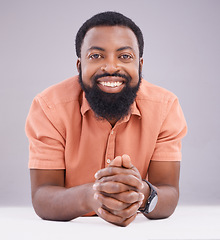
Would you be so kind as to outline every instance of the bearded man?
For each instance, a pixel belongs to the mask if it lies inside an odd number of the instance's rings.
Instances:
[[[26,131],[30,144],[30,152],[29,165],[31,178],[32,200],[35,211],[42,219],[67,221],[82,216],[98,215],[104,220],[119,226],[126,226],[133,221],[139,211],[150,219],[168,218],[175,210],[179,196],[179,179],[181,155],[181,140],[186,133],[186,123],[177,98],[173,93],[152,84],[142,78],[144,40],[141,30],[132,20],[117,12],[104,12],[96,15],[85,22],[79,30],[76,36],[77,67],[79,74],[48,88],[36,96],[32,104],[26,123]]]

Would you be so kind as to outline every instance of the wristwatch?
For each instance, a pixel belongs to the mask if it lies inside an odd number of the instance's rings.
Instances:
[[[150,194],[147,200],[145,207],[139,208],[139,211],[145,214],[147,214],[153,211],[158,201],[158,197],[157,193],[155,189],[151,183],[144,179],[142,180],[144,181],[149,185],[150,189]]]

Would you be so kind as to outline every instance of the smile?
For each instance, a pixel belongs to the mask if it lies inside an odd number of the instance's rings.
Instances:
[[[120,81],[115,82],[111,82],[101,81],[98,83],[101,84],[103,86],[112,87],[112,88],[121,86],[123,83],[124,82],[118,82]]]
[[[117,93],[121,91],[125,86],[126,79],[122,78],[124,77],[116,76],[102,76],[97,79],[97,84],[100,89],[105,92],[110,93]]]

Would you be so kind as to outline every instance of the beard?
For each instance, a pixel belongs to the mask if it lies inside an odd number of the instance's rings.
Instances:
[[[103,119],[110,120],[118,120],[122,119],[127,116],[130,112],[131,106],[135,100],[138,91],[140,86],[141,80],[141,72],[139,68],[139,80],[136,86],[132,87],[130,86],[131,78],[130,76],[116,73],[114,74],[105,73],[101,75],[97,75],[92,78],[93,85],[91,88],[83,83],[81,68],[80,66],[79,77],[79,82],[82,88],[85,93],[85,96],[91,108],[94,112],[97,118],[103,120]],[[98,87],[97,83],[97,79],[106,76],[110,76],[121,77],[125,79],[125,85],[121,92],[117,93],[108,93],[103,91]]]

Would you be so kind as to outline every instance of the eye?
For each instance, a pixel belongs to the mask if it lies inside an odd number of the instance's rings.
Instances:
[[[130,54],[123,54],[119,56],[119,58],[126,61],[134,59],[132,58],[134,57]]]
[[[96,53],[94,54],[89,55],[89,59],[98,59],[102,57],[101,54]]]

